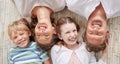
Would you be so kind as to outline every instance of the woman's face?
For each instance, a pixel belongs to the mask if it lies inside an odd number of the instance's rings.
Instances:
[[[46,45],[50,44],[53,36],[54,33],[55,35],[55,30],[51,23],[50,18],[42,18],[44,19],[40,19],[37,24],[35,28],[35,39],[39,44]]]

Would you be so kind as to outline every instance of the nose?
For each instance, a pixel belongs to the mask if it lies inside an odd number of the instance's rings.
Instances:
[[[46,29],[43,27],[38,26],[37,29],[40,33],[46,32]]]
[[[18,38],[18,41],[21,41],[22,39],[22,37],[20,35]]]
[[[45,31],[45,29],[40,29],[39,27],[39,32],[42,33],[46,32]]]
[[[98,34],[98,30],[99,29],[95,28],[93,29],[93,33],[97,35]]]
[[[72,32],[71,31],[70,36],[74,36],[74,33]]]

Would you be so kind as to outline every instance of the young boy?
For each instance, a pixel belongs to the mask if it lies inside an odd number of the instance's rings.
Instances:
[[[8,29],[8,33],[10,38],[16,46],[17,47],[12,47],[14,48],[10,49],[9,57],[8,55],[9,64],[32,64],[30,63],[35,64],[50,64],[49,60],[49,56],[48,58],[47,53],[40,49],[40,48],[38,49],[36,42],[30,41],[31,32],[30,31],[29,24],[24,18],[19,20],[18,20],[10,24],[9,23]]]

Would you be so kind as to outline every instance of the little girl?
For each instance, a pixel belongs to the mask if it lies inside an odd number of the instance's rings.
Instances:
[[[61,41],[59,42],[62,44],[57,44],[52,47],[51,52],[51,56],[53,63],[54,64],[95,64],[97,63],[95,57],[94,56],[94,55],[87,51],[85,46],[87,45],[83,42],[78,42],[77,40],[78,38],[79,26],[72,18],[68,17],[63,17],[61,18],[57,21],[56,27],[56,31],[58,35],[58,37],[59,37]],[[102,61],[99,61],[98,63],[103,64]]]

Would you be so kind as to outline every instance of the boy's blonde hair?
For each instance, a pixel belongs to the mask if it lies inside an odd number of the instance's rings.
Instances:
[[[30,29],[29,22],[27,22],[27,20],[23,18],[19,20],[17,20],[13,22],[8,25],[8,34],[11,40],[11,37],[12,33],[16,33],[18,31],[24,30],[30,32]]]

